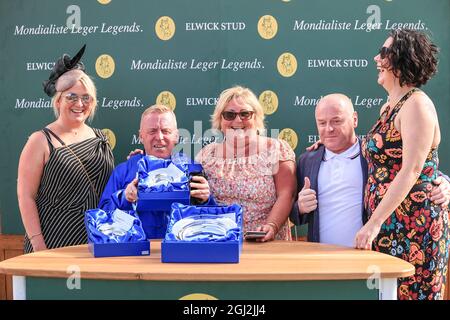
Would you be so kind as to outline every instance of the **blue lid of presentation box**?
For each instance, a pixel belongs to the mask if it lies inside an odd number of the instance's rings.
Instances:
[[[164,263],[239,263],[240,255],[242,248],[242,209],[239,205],[235,204],[228,206],[188,206],[177,203],[173,203],[172,207],[170,220],[165,237],[161,244],[161,261]]]
[[[90,209],[85,212],[85,224],[88,237],[88,248],[94,257],[134,256],[150,255],[150,243],[146,238],[145,232],[142,227],[141,222],[134,211],[124,211],[117,209],[113,211],[104,211],[100,209]]]

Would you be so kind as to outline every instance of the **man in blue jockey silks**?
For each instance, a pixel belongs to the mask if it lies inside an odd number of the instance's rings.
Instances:
[[[185,165],[192,163],[191,159],[180,153],[173,153],[173,149],[177,143],[179,138],[176,119],[175,115],[171,109],[162,105],[153,105],[145,110],[141,117],[139,136],[145,151],[145,155],[141,154],[136,154],[132,156],[126,161],[118,165],[114,170],[105,188],[99,203],[99,208],[108,211],[113,210],[117,208],[123,210],[133,210],[133,204],[136,203],[138,194],[137,191],[138,180],[136,176],[138,169],[138,161],[147,155],[147,160],[161,161],[161,159],[166,159],[170,160],[177,165]],[[163,238],[167,227],[167,216],[170,212],[155,211],[151,212],[146,212],[146,221],[143,221],[143,226],[148,239]],[[195,198],[198,204],[212,205],[216,204],[210,192],[208,183],[204,176],[193,176],[190,185],[190,194],[191,198]]]

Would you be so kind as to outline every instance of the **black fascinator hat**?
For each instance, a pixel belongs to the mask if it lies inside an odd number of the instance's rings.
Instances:
[[[62,57],[57,60],[48,79],[43,82],[44,91],[48,96],[52,97],[56,94],[57,90],[57,81],[61,76],[70,71],[75,70],[79,70],[79,72],[84,72],[85,68],[84,64],[80,60],[84,53],[86,45],[84,45],[72,59],[68,54],[64,54]]]

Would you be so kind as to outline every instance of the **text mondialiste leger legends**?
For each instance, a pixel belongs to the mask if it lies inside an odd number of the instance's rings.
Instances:
[[[24,25],[18,26],[16,24],[14,31],[14,35],[18,36],[29,35],[51,35],[74,34],[85,36],[99,32],[107,34],[117,35],[121,33],[133,33],[142,31],[141,26],[135,22],[129,25],[107,25],[105,22],[100,25],[96,25],[77,27],[74,25],[70,27],[59,25],[51,24],[47,26],[40,24],[36,27],[28,27]]]
[[[245,61],[232,61],[227,59],[223,59],[214,61],[200,61],[196,59],[192,59],[189,61],[179,61],[172,59],[162,60],[164,59],[157,59],[153,62],[149,62],[140,60],[132,60],[130,69],[133,70],[196,70],[204,72],[210,70],[216,69],[236,71],[246,69],[263,69],[264,67],[261,61],[257,58]]]

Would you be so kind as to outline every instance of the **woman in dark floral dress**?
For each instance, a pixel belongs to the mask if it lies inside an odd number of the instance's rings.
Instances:
[[[438,120],[435,108],[429,97],[418,88],[429,80],[436,73],[437,61],[437,49],[423,33],[410,30],[393,30],[375,58],[379,72],[378,83],[384,87],[389,95],[389,100],[382,108],[380,117],[363,142],[362,151],[368,162],[369,176],[365,192],[365,203],[370,219],[356,235],[356,247],[363,249],[372,249],[406,260],[415,266],[416,270],[414,276],[398,279],[398,298],[403,299],[443,299],[448,261],[449,234],[448,221],[448,209],[435,204],[429,200],[433,180],[437,178],[438,162],[437,148],[441,138]]]

